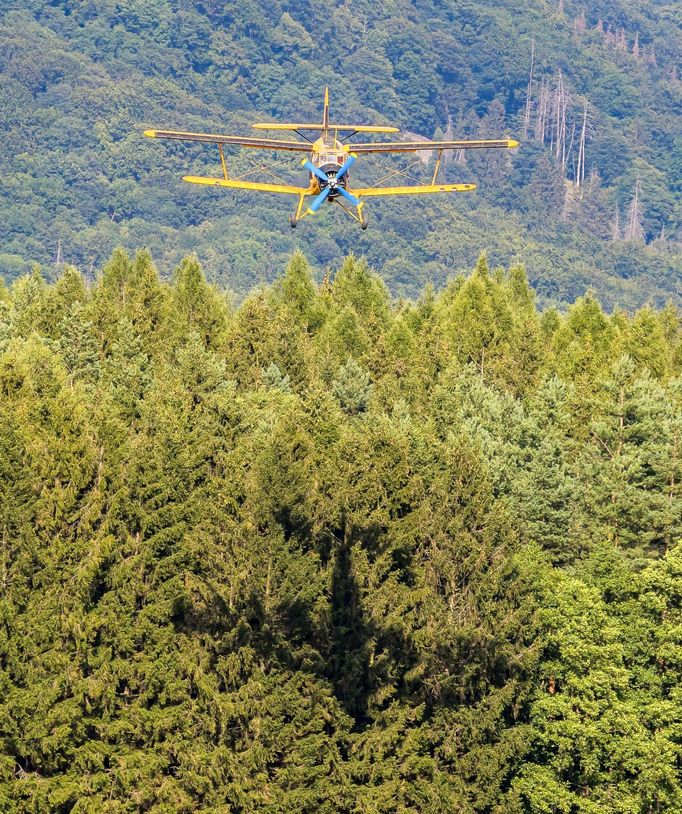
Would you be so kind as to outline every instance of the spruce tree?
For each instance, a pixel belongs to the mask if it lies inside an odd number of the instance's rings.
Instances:
[[[369,374],[361,368],[359,364],[350,356],[346,362],[339,370],[332,384],[332,391],[344,411],[352,416],[367,410],[368,405],[372,390]]]
[[[593,519],[592,533],[596,536],[603,534],[618,544],[634,548],[642,554],[651,554],[663,548],[668,537],[668,518],[665,493],[667,448],[669,443],[669,434],[665,425],[666,404],[664,391],[646,374],[638,379],[634,363],[625,355],[612,366],[610,377],[606,380],[595,417],[590,426],[590,441],[585,449],[582,464],[582,494],[586,510]]]
[[[570,401],[567,387],[560,379],[553,377],[545,382],[533,396],[529,413],[532,427],[528,434],[528,443],[524,450],[525,460],[516,477],[512,479],[511,491],[518,516],[519,530],[526,540],[534,542],[547,552],[554,562],[563,563],[570,561],[587,545],[577,494],[578,480],[574,465],[575,446],[570,437]]]
[[[59,326],[61,354],[72,385],[77,379],[88,385],[94,384],[99,377],[100,365],[99,345],[95,335],[92,322],[84,318],[84,311],[82,305],[76,300]]]
[[[280,302],[300,325],[313,331],[320,325],[320,317],[319,310],[316,306],[316,298],[317,294],[310,267],[302,253],[298,251],[292,255],[283,278],[275,290],[276,301]]]

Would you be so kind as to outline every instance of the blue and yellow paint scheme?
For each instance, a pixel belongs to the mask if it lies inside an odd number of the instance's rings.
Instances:
[[[329,114],[329,90],[325,88],[322,121],[318,123],[256,123],[252,125],[256,130],[294,131],[302,140],[289,140],[163,130],[145,130],[144,135],[151,138],[173,139],[214,144],[218,146],[223,177],[186,176],[182,179],[188,183],[237,189],[296,195],[299,199],[297,208],[290,218],[291,227],[295,227],[302,218],[316,213],[324,202],[336,202],[365,229],[368,222],[363,210],[364,198],[375,196],[412,195],[470,191],[476,188],[476,184],[450,184],[436,183],[443,151],[450,150],[516,148],[519,142],[513,139],[480,140],[355,142],[346,141],[359,133],[388,134],[400,132],[396,127],[373,125],[331,124]],[[431,183],[412,186],[375,186],[364,188],[351,187],[349,170],[360,156],[371,153],[404,153],[435,150],[438,154]],[[226,145],[235,145],[247,148],[308,153],[302,163],[309,173],[308,187],[250,181],[229,177],[224,151]],[[305,132],[319,132],[319,137],[313,141]]]

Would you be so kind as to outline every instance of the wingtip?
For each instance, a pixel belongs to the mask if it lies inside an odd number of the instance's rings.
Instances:
[[[156,136],[157,131],[153,129],[143,130],[144,137],[145,136],[149,138],[155,138]]]
[[[508,147],[511,148],[515,148],[519,146],[519,141],[518,141],[514,139],[509,139],[508,142]]]

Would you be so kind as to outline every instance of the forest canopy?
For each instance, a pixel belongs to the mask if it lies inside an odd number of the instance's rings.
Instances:
[[[115,251],[93,283],[69,266],[50,284],[36,268],[0,290],[0,807],[6,812],[353,812],[359,814],[602,814],[682,811],[682,650],[680,608],[682,493],[682,317],[674,306],[608,314],[590,292],[562,312],[538,309],[523,267],[490,268],[485,256],[438,292],[427,286],[416,299],[395,301],[364,260],[351,256],[319,284],[303,254],[294,254],[277,283],[251,291],[237,307],[206,279],[196,258],[184,258],[169,282],[160,279],[149,252]]]

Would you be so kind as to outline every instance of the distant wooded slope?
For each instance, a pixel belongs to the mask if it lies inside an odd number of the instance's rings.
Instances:
[[[92,276],[116,245],[150,245],[165,274],[190,250],[198,253],[210,278],[241,292],[279,275],[291,251],[298,246],[323,266],[353,249],[366,255],[396,294],[415,294],[427,280],[439,285],[457,269],[469,267],[483,248],[493,263],[509,264],[522,256],[543,303],[569,303],[591,284],[609,307],[680,299],[682,156],[681,26],[677,3],[591,2],[524,0],[511,6],[491,0],[452,3],[296,2],[186,2],[182,0],[51,0],[5,0],[0,11],[0,271],[10,279],[39,262],[48,269],[57,259],[73,263]],[[291,232],[287,216],[291,203],[278,197],[190,188],[179,180],[185,172],[218,172],[217,156],[209,148],[146,142],[141,129],[149,125],[247,133],[257,119],[318,119],[323,85],[331,86],[333,114],[342,118],[390,123],[422,135],[518,136],[524,144],[511,155],[451,156],[445,178],[479,183],[477,193],[419,201],[381,200],[367,206],[373,224],[366,234],[334,207]],[[290,156],[230,156],[234,173],[252,170],[247,158],[267,164],[286,179],[297,179],[299,166]],[[356,178],[373,181],[401,161],[359,161]]]

